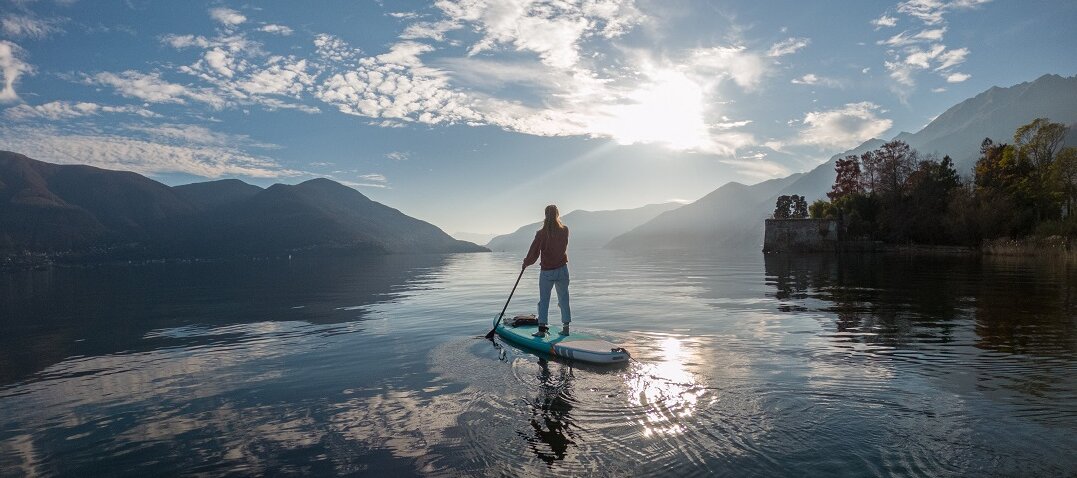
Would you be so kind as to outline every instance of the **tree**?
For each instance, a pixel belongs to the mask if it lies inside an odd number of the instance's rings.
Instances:
[[[916,153],[906,142],[895,140],[886,143],[873,153],[877,162],[878,177],[875,190],[878,194],[899,197],[903,193],[906,181],[914,169],[917,157]]]
[[[863,191],[860,164],[857,155],[850,155],[842,159],[838,159],[835,164],[836,178],[831,191],[826,194],[831,201],[835,201],[850,194],[859,193]]]
[[[1061,147],[1068,129],[1063,123],[1052,123],[1046,118],[1037,118],[1031,122],[1018,128],[1014,134],[1014,144],[1019,154],[1032,162],[1034,168],[1042,173],[1046,173],[1055,155]]]
[[[808,209],[811,217],[816,219],[833,218],[833,209],[831,203],[820,198],[811,204]]]
[[[773,215],[773,219],[790,219],[792,200],[790,196],[786,195],[782,195],[777,198],[775,209]]]
[[[773,215],[773,219],[791,219],[789,218],[802,219],[808,217],[808,208],[806,200],[803,196],[795,195],[782,195],[777,198],[775,209]]]
[[[880,158],[876,150],[864,152],[860,158],[860,164],[862,169],[861,182],[861,190],[874,195],[879,179],[879,168]]]
[[[1061,193],[1065,207],[1064,212],[1065,217],[1071,217],[1073,213],[1073,209],[1077,204],[1077,147],[1067,147],[1060,150],[1057,154],[1052,165],[1051,172],[1051,177],[1056,186]]]
[[[1028,186],[1036,223],[1061,217],[1061,195],[1052,187],[1051,172],[1055,155],[1061,147],[1068,129],[1064,124],[1051,122],[1046,118],[1038,118],[1018,128],[1014,134],[1014,145],[1019,163],[1026,164],[1031,171]]]
[[[979,230],[983,238],[1010,237],[1019,237],[1031,233],[1036,223],[1035,204],[1035,191],[1031,161],[1021,161],[1013,145],[994,143],[986,138],[981,146],[981,156],[977,161],[974,172],[974,196],[979,208],[975,213],[975,219],[980,225]]]
[[[791,198],[793,209],[792,216],[793,218],[802,219],[808,218],[808,206],[804,196],[794,195]]]
[[[891,210],[900,211],[892,219],[891,230],[901,239],[921,243],[938,243],[951,242],[944,228],[939,226],[945,221],[946,212],[951,202],[951,193],[959,187],[960,181],[950,156],[945,156],[942,161],[924,160],[919,162],[916,170],[911,173],[907,181],[907,191],[900,203],[890,205]]]

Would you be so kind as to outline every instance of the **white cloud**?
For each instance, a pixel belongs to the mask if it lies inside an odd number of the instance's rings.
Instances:
[[[411,41],[403,41],[392,45],[389,52],[370,58],[365,58],[361,62],[367,65],[382,64],[389,64],[407,67],[414,69],[423,65],[420,55],[433,51],[434,47],[427,44]]]
[[[19,96],[15,90],[15,86],[20,76],[27,74],[32,74],[34,70],[33,66],[23,61],[24,51],[17,44],[4,40],[0,40],[0,86],[0,103],[11,102],[18,100]]]
[[[166,35],[161,41],[179,49],[194,47],[204,49],[198,60],[191,64],[178,67],[178,71],[192,76],[209,84],[211,88],[202,90],[222,100],[223,106],[246,105],[259,105],[269,110],[284,109],[295,109],[309,113],[319,113],[319,108],[302,103],[302,94],[312,88],[316,78],[322,71],[322,66],[311,61],[293,56],[270,55],[264,52],[261,44],[248,40],[243,32],[227,31],[213,38],[189,35]],[[335,48],[344,43],[328,35],[318,35],[314,41],[319,57],[328,62],[345,61],[349,56],[346,49]]]
[[[950,74],[946,76],[946,81],[949,83],[958,83],[963,82],[971,78],[971,75],[959,72],[955,72]]]
[[[395,151],[387,154],[386,155],[387,158],[396,161],[401,161],[408,160],[410,156],[408,152],[401,152]]]
[[[791,84],[811,85],[815,86],[816,85],[831,87],[841,87],[842,83],[839,81],[831,78],[823,77],[810,73],[791,80]]]
[[[905,31],[895,35],[886,40],[882,40],[876,43],[881,45],[896,46],[904,46],[918,43],[937,42],[941,40],[947,29],[944,27],[940,28],[927,30],[922,30],[916,33],[912,33]]]
[[[40,160],[64,164],[87,164],[104,168],[133,171],[142,174],[184,173],[207,178],[215,178],[225,176],[239,176],[259,178],[273,178],[299,175],[299,172],[283,168],[270,158],[252,155],[232,146],[212,146],[136,138],[117,134],[70,131],[49,127],[36,126],[0,126],[0,141],[9,148]]]
[[[890,73],[890,77],[898,84],[908,88],[897,90],[903,98],[909,94],[909,90],[916,85],[915,74],[921,70],[932,69],[946,74],[951,68],[964,62],[969,52],[967,48],[952,49],[948,50],[944,44],[932,44],[929,49],[923,49],[911,45],[900,52],[895,52],[893,61],[886,61],[885,66]]]
[[[935,69],[936,71],[941,70],[945,70],[964,62],[969,52],[968,48],[958,48],[960,49],[949,50],[939,54],[938,56],[939,64]]]
[[[810,112],[806,114],[801,123],[806,127],[800,132],[799,143],[808,144],[834,148],[845,149],[858,145],[864,141],[881,135],[892,127],[892,121],[875,115],[880,106],[870,102],[848,103],[840,108],[829,110]]]
[[[901,13],[908,15],[919,20],[928,25],[934,25],[943,23],[945,14],[953,10],[970,9],[990,2],[990,0],[954,0],[950,1],[940,0],[909,0],[898,3],[897,10]]]
[[[752,120],[747,120],[733,121],[726,117],[723,117],[721,122],[710,124],[712,128],[721,130],[739,128],[747,125],[752,123]]]
[[[358,58],[361,53],[359,49],[353,48],[339,38],[328,34],[320,34],[315,36],[313,41],[317,53],[322,59],[338,63],[343,63],[352,61]]]
[[[688,60],[690,66],[700,74],[731,78],[735,83],[744,88],[749,89],[756,87],[767,70],[767,63],[758,53],[752,52],[743,47],[722,47],[700,48],[692,51]]]
[[[48,19],[43,19],[31,16],[23,15],[9,14],[0,19],[0,30],[9,37],[20,38],[43,39],[55,33],[62,33],[63,31],[58,25],[65,20],[60,18]]]
[[[897,10],[902,13],[918,19],[926,24],[931,25],[941,23],[945,12],[946,2],[942,0],[908,0],[898,4]]]
[[[964,62],[969,52],[969,48],[949,48],[944,43],[944,36],[947,30],[946,15],[954,11],[972,9],[989,2],[991,0],[907,0],[899,3],[896,8],[898,12],[924,24],[927,28],[914,33],[909,30],[904,31],[885,40],[879,40],[877,44],[892,47],[887,52],[890,58],[885,65],[895,83],[893,90],[905,101],[916,85],[916,75],[918,71],[930,69],[941,72],[945,76],[951,68]],[[880,19],[892,19],[895,25],[897,20],[884,14]],[[925,49],[918,46],[920,44],[931,44],[930,48]],[[878,26],[883,26],[873,21]]]
[[[113,87],[122,96],[135,98],[152,103],[174,103],[183,104],[189,99],[205,103],[215,108],[219,108],[225,105],[225,101],[213,92],[197,89],[163,80],[158,73],[143,73],[132,70],[128,70],[120,73],[104,72],[93,75],[86,78],[87,83]]]
[[[904,60],[905,64],[921,69],[926,69],[930,67],[930,63],[941,55],[945,50],[945,46],[937,44],[932,46],[929,50],[912,49],[908,50],[908,54]]]
[[[873,19],[870,23],[876,27],[876,29],[887,27],[892,27],[896,26],[897,22],[897,18],[885,14],[876,19]]]
[[[469,105],[473,102],[468,96],[449,87],[447,76],[439,70],[424,66],[420,58],[421,54],[432,49],[429,45],[406,41],[395,44],[386,54],[359,59],[355,69],[334,74],[322,81],[315,94],[318,99],[334,106],[343,113],[374,118],[433,124],[472,121],[482,121],[482,116]]]
[[[931,91],[933,93],[942,93],[947,91],[947,89],[943,87],[935,87],[937,88],[932,88]]]
[[[772,57],[778,57],[791,54],[809,45],[811,39],[805,38],[798,38],[792,37],[774,44],[767,52],[767,56]]]
[[[460,24],[450,20],[444,20],[435,22],[418,22],[408,25],[400,37],[403,39],[431,39],[437,41],[445,41],[445,34],[450,31],[460,28]]]
[[[247,18],[237,11],[227,8],[219,7],[210,9],[209,12],[212,19],[225,26],[235,26],[246,22]]]
[[[373,173],[369,174],[364,174],[359,176],[359,178],[365,181],[370,181],[374,182],[383,183],[387,182],[387,178],[383,175],[378,173]]]
[[[232,58],[225,52],[219,48],[215,48],[208,51],[204,54],[203,58],[208,66],[218,73],[226,77],[231,78],[234,74],[233,70],[234,66]]]
[[[308,62],[304,59],[297,59],[293,57],[275,57],[270,59],[267,65],[263,68],[253,72],[248,78],[238,83],[238,87],[244,91],[256,95],[284,95],[298,98],[303,91],[314,84],[314,75],[308,71]]]
[[[258,31],[274,34],[285,36],[289,36],[294,33],[293,29],[287,26],[275,24],[267,24],[259,28]]]
[[[157,141],[162,141],[174,144],[223,146],[236,146],[253,147],[265,149],[278,149],[278,145],[253,141],[246,135],[231,134],[214,131],[204,126],[187,124],[166,124],[140,125],[136,124],[123,126],[125,130],[139,132]]]
[[[176,35],[170,34],[162,37],[161,41],[177,49],[182,49],[192,47],[208,48],[214,44],[211,41],[202,36],[188,35]]]
[[[511,46],[517,51],[535,53],[547,65],[558,68],[571,68],[579,61],[578,43],[587,36],[597,35],[606,38],[614,38],[624,34],[641,21],[643,16],[631,1],[595,0],[585,0],[576,3],[564,2],[554,2],[539,4],[509,0],[439,0],[435,4],[446,16],[449,23],[467,25],[482,35],[481,39],[470,46],[468,53],[473,55],[502,46]]]
[[[738,172],[748,177],[758,179],[768,179],[790,175],[790,170],[786,167],[774,161],[770,161],[766,159],[766,153],[760,152],[755,152],[750,154],[729,159],[721,159],[720,162],[726,164],[736,167]]]
[[[143,107],[128,105],[116,106],[104,105],[88,102],[53,101],[48,103],[33,106],[26,104],[22,104],[7,108],[4,112],[5,117],[12,120],[22,120],[34,118],[40,118],[52,120],[58,120],[92,116],[102,113],[117,113],[132,114],[147,118],[160,116]]]
[[[916,86],[915,75],[920,70],[932,69],[945,73],[952,67],[964,62],[969,50],[965,48],[949,50],[943,44],[934,44],[927,50],[916,47],[908,47],[900,53],[895,53],[893,61],[886,61],[885,65],[892,79],[900,85],[910,88]],[[908,95],[908,90],[898,90],[904,96]]]

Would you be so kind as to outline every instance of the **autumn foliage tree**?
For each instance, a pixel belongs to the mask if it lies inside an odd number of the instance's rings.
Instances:
[[[1058,234],[1077,237],[1077,148],[1064,147],[1067,126],[1039,118],[1016,129],[1012,144],[994,142],[989,137],[983,141],[971,178],[963,182],[949,156],[938,159],[920,154],[903,141],[891,141],[875,150],[839,159],[835,166],[835,181],[825,200],[816,201],[810,208],[812,216],[838,218],[845,222],[848,236],[896,242],[979,245],[984,239]]]
[[[833,202],[851,194],[857,194],[863,192],[860,163],[856,155],[849,155],[842,159],[837,159],[835,167],[837,175],[831,191],[826,194],[829,200]]]

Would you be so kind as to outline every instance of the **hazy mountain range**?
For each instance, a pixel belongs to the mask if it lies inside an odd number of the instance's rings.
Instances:
[[[37,161],[16,153],[0,151],[0,251],[72,252],[83,253],[180,257],[196,257],[326,250],[383,253],[430,253],[487,251],[482,246],[452,238],[437,227],[367,198],[357,190],[326,179],[316,179],[293,185],[276,184],[264,189],[233,179],[171,187],[132,172],[114,171],[79,165],[59,165]]]
[[[597,211],[576,210],[562,216],[562,221],[570,230],[570,249],[602,248],[614,237],[623,233],[638,225],[648,221],[660,214],[681,207],[680,203],[670,203],[654,204],[632,209]],[[541,221],[520,227],[512,233],[495,237],[485,246],[493,251],[505,251],[525,253],[528,249],[536,232],[543,225]]]

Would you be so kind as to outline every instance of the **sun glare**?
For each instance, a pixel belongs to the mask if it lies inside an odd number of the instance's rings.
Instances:
[[[632,103],[613,105],[606,107],[594,125],[596,131],[605,131],[619,144],[659,143],[671,148],[681,150],[702,148],[708,141],[707,129],[704,121],[703,88],[682,73],[667,69],[655,75],[652,80],[627,96]]]

